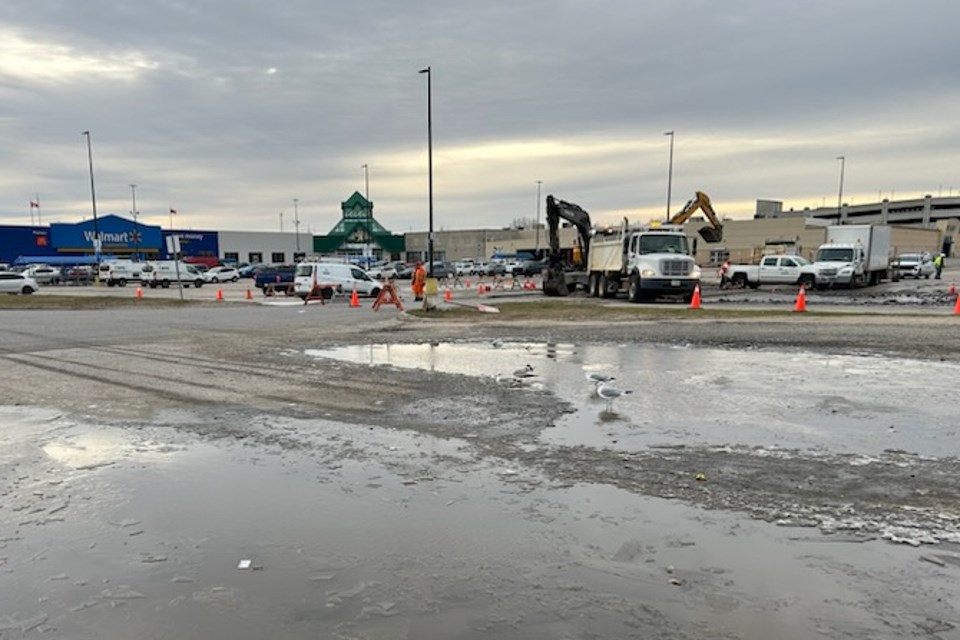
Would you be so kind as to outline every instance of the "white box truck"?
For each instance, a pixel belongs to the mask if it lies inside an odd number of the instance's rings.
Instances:
[[[887,225],[837,225],[826,227],[826,242],[818,248],[812,265],[805,267],[799,280],[809,288],[825,288],[835,286],[846,286],[853,287],[877,284],[888,277],[891,245],[891,228]]]

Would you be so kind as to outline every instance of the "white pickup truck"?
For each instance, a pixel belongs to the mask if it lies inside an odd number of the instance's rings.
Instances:
[[[735,286],[757,288],[762,284],[795,284],[801,282],[801,275],[805,272],[810,273],[811,262],[801,256],[793,255],[770,255],[763,257],[759,265],[730,265],[726,278]]]

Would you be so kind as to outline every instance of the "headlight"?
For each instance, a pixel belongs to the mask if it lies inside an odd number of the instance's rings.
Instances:
[[[644,277],[652,277],[656,275],[656,271],[654,269],[646,268],[648,269],[643,269],[641,272],[641,276]]]
[[[690,276],[692,278],[696,279],[700,279],[701,277],[701,270],[698,268],[696,268],[691,271]]]

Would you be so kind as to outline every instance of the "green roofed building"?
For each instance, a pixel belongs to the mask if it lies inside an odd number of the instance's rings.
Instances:
[[[358,262],[367,261],[372,262],[382,260],[400,260],[405,249],[405,240],[403,236],[392,234],[373,218],[373,204],[358,192],[354,192],[347,200],[341,203],[342,217],[326,236],[313,236],[313,253],[323,256],[341,256]]]

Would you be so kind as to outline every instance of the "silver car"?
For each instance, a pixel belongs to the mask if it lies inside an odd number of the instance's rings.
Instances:
[[[22,294],[27,295],[35,293],[39,290],[39,285],[35,279],[23,273],[11,272],[0,272],[0,292],[11,294]]]

